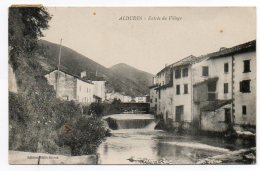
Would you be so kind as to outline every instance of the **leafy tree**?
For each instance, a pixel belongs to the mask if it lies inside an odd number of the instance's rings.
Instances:
[[[14,7],[9,7],[9,32],[8,36],[9,42],[9,59],[11,64],[13,65],[14,69],[17,69],[18,65],[22,60],[18,58],[28,57],[32,56],[38,46],[37,42],[38,38],[43,36],[42,30],[46,30],[49,26],[48,23],[51,18],[50,14],[47,11],[43,6],[35,7]]]

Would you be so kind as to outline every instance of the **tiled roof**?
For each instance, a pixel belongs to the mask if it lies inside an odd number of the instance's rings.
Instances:
[[[174,86],[173,85],[173,82],[171,81],[170,83],[160,86],[157,87],[156,90],[164,89],[170,87]]]
[[[94,84],[92,82],[81,78],[81,77],[78,76],[70,73],[69,72],[62,69],[59,70],[59,71],[71,76],[72,76],[80,80],[90,84]],[[57,70],[59,69],[55,69],[51,71],[48,73],[48,74]]]
[[[249,42],[235,46],[230,48],[226,48],[222,50],[197,57],[191,55],[183,59],[172,64],[167,66],[160,71],[155,75],[157,75],[163,72],[167,69],[168,69],[181,66],[193,64],[203,61],[205,59],[212,59],[225,56],[234,54],[239,53],[251,51],[255,51],[256,49],[256,40],[254,40]]]
[[[169,69],[175,66],[180,65],[186,63],[187,63],[192,60],[194,60],[194,58],[197,58],[195,56],[191,55],[187,57],[176,62],[172,64],[167,66],[160,71],[155,75],[157,75],[163,72],[167,69]]]
[[[210,101],[209,104],[201,108],[201,111],[205,111],[203,112],[207,111],[209,112],[214,111],[226,105],[231,103],[233,101],[230,99],[228,100],[220,100]]]
[[[195,62],[196,58],[196,57],[192,55],[189,56],[177,62],[170,65],[170,67],[176,67],[186,65],[192,64],[194,60]]]
[[[255,40],[242,44],[229,48],[226,48],[222,50],[205,55],[207,56],[211,59],[218,58],[218,57],[222,57],[238,53],[246,52],[251,51],[255,51],[256,49],[256,40]]]
[[[192,55],[189,56],[185,58],[170,65],[169,65],[161,70],[161,71],[156,74],[157,75],[163,72],[167,69],[178,67],[188,65],[194,64],[208,58],[209,57],[205,55],[198,57],[196,57]]]

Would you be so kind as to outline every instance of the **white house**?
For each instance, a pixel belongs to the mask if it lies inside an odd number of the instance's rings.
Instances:
[[[94,88],[94,84],[75,75],[69,73],[65,71],[61,70],[58,73],[58,69],[53,71],[45,75],[46,79],[47,79],[49,84],[53,85],[54,89],[56,92],[57,97],[62,99],[65,100],[73,100],[85,105],[87,105],[94,101],[93,96]]]
[[[255,127],[256,109],[256,65],[256,41],[252,41],[229,48],[222,48],[218,51],[207,55],[207,59],[193,67],[194,77],[193,76],[194,90],[193,98],[194,104],[193,112],[194,118],[194,122],[198,123],[200,129],[207,131],[224,132],[230,127],[241,130],[245,127]]]
[[[92,81],[92,82],[94,85],[94,90],[93,94],[96,96],[100,97],[102,101],[104,101],[106,96],[105,94],[106,90],[105,85],[106,81]]]

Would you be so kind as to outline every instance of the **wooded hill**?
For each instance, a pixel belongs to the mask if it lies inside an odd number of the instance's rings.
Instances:
[[[144,95],[149,94],[149,90],[148,86],[151,85],[153,75],[143,71],[137,69],[126,64],[118,64],[110,68],[107,68],[101,65],[87,57],[67,47],[63,46],[62,47],[61,68],[75,75],[79,75],[83,71],[87,71],[87,79],[94,80],[106,80],[107,82],[106,87],[109,92],[113,91],[124,93],[127,95],[133,96]],[[48,72],[56,68],[57,68],[59,49],[59,45],[54,43],[49,42],[44,40],[39,40],[39,43],[42,47],[42,51],[43,56],[38,57],[38,60],[43,67],[46,72]]]

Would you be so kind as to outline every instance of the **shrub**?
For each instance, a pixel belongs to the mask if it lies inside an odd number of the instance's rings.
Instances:
[[[107,132],[106,128],[104,126],[102,121],[96,117],[92,116],[90,117],[83,117],[79,118],[76,122],[71,122],[64,126],[60,131],[57,144],[60,146],[64,146],[65,145],[70,147],[71,149],[71,153],[73,156],[84,155],[95,153],[97,148],[105,137]]]

